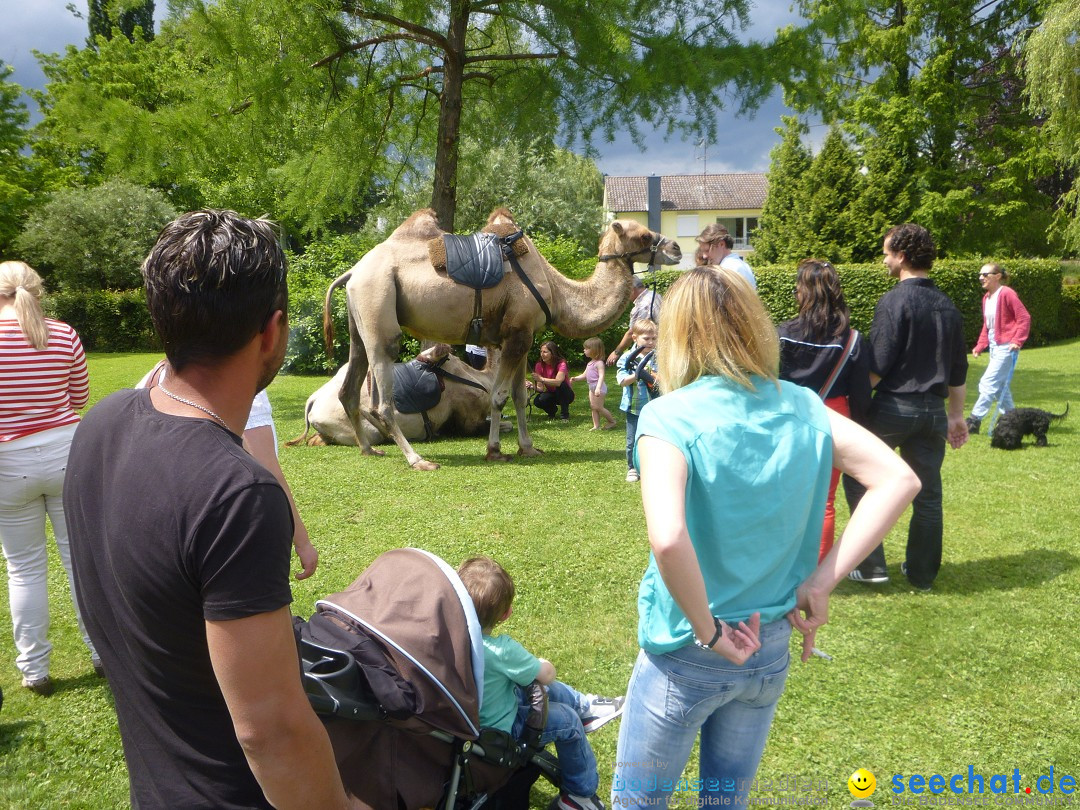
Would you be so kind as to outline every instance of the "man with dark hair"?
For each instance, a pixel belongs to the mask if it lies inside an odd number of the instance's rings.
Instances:
[[[705,227],[696,239],[699,245],[696,257],[699,265],[717,265],[736,272],[748,281],[752,288],[756,290],[756,279],[748,263],[737,254],[732,251],[734,240],[726,226],[718,223],[714,223]]]
[[[967,441],[968,433],[963,414],[966,389],[967,357],[961,315],[951,300],[927,277],[937,253],[932,237],[925,228],[911,223],[894,227],[884,236],[884,263],[890,275],[900,280],[877,304],[869,337],[871,382],[876,391],[870,409],[868,427],[893,449],[899,447],[901,456],[918,476],[923,487],[913,501],[905,561],[900,568],[913,586],[921,590],[929,590],[941,566],[943,526],[941,468],[944,458],[946,440],[956,450]],[[883,583],[889,580],[883,546],[879,546],[848,577],[864,583]],[[866,490],[846,474],[843,481],[849,505],[853,510]]]
[[[293,530],[289,502],[275,478],[243,449],[240,438],[254,395],[272,381],[283,361],[288,331],[285,259],[271,224],[225,211],[198,211],[181,216],[163,230],[142,267],[148,305],[169,362],[166,382],[151,389],[118,391],[100,402],[83,419],[73,441],[64,491],[78,598],[114,696],[134,807],[295,808],[345,806],[346,799],[325,729],[310,707],[304,693],[290,613],[289,565]]]

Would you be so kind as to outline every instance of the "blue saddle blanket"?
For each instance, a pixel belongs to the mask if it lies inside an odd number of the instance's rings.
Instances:
[[[504,260],[499,237],[491,233],[480,233],[469,236],[460,236],[446,233],[443,237],[446,255],[446,267],[448,275],[457,282],[475,289],[486,289],[494,286],[502,281],[504,274]]]
[[[443,387],[442,382],[430,366],[415,359],[407,363],[394,364],[394,406],[398,413],[405,414],[419,413],[432,409],[440,403]]]

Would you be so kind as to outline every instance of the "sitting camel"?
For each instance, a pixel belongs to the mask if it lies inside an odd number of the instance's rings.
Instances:
[[[395,418],[404,435],[412,441],[429,439],[429,428],[442,435],[477,436],[487,432],[487,420],[490,410],[490,390],[494,377],[493,365],[478,371],[451,354],[448,344],[436,344],[418,355],[417,359],[436,367],[445,387],[438,404],[423,413],[403,413],[395,408]],[[325,383],[310,396],[305,407],[305,432],[285,445],[357,445],[357,440],[352,425],[340,402],[339,392],[349,369],[343,365],[331,380]],[[369,443],[378,444],[388,441],[371,423],[365,422],[362,427]],[[371,387],[366,380],[361,393],[361,407],[371,409]],[[510,429],[509,423],[503,422],[503,429]]]
[[[330,299],[335,288],[347,283],[350,341],[349,366],[339,394],[363,453],[383,455],[367,441],[359,419],[363,416],[400,447],[412,469],[437,470],[438,466],[417,454],[397,424],[393,407],[393,370],[403,330],[423,339],[464,344],[476,311],[476,291],[455,281],[433,266],[428,244],[444,235],[431,208],[415,212],[384,241],[366,254],[351,270],[330,284],[323,313],[328,351],[332,355],[333,335],[330,319]],[[674,265],[682,258],[678,244],[634,221],[616,220],[609,224],[599,240],[599,261],[593,274],[583,282],[567,279],[549,264],[526,235],[519,238],[525,250],[518,263],[529,285],[515,272],[507,271],[500,281],[481,294],[482,329],[470,342],[501,348],[490,398],[491,405],[487,460],[509,460],[500,450],[499,427],[504,403],[512,397],[516,413],[520,456],[538,456],[526,428],[525,364],[535,334],[544,329],[550,312],[550,325],[563,336],[580,339],[601,333],[624,312],[630,300],[634,262]],[[485,231],[500,233],[518,230],[509,212],[501,208],[491,213]],[[371,408],[363,408],[359,390],[370,366],[373,377]]]

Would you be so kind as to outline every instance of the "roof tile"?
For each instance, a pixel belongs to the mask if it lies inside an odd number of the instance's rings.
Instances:
[[[759,209],[763,207],[767,188],[767,182],[765,173],[744,172],[701,175],[673,175],[661,176],[661,210],[714,210]],[[643,176],[605,177],[606,208],[616,214],[647,211],[647,177]]]

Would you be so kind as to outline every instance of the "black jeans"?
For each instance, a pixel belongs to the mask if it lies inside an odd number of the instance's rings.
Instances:
[[[534,404],[550,417],[554,417],[557,411],[561,409],[561,416],[568,419],[568,406],[575,400],[576,396],[571,386],[564,381],[554,392],[549,390],[536,393],[533,400]]]
[[[941,568],[943,527],[941,467],[944,459],[948,425],[944,399],[931,394],[897,394],[881,393],[874,396],[870,410],[868,428],[891,448],[899,448],[901,457],[913,470],[922,484],[922,489],[913,501],[906,553],[907,574],[910,581],[917,586],[930,586]],[[842,480],[850,509],[854,510],[866,489],[846,474]],[[873,567],[885,568],[886,562],[883,546],[879,545],[859,567],[865,571]]]

